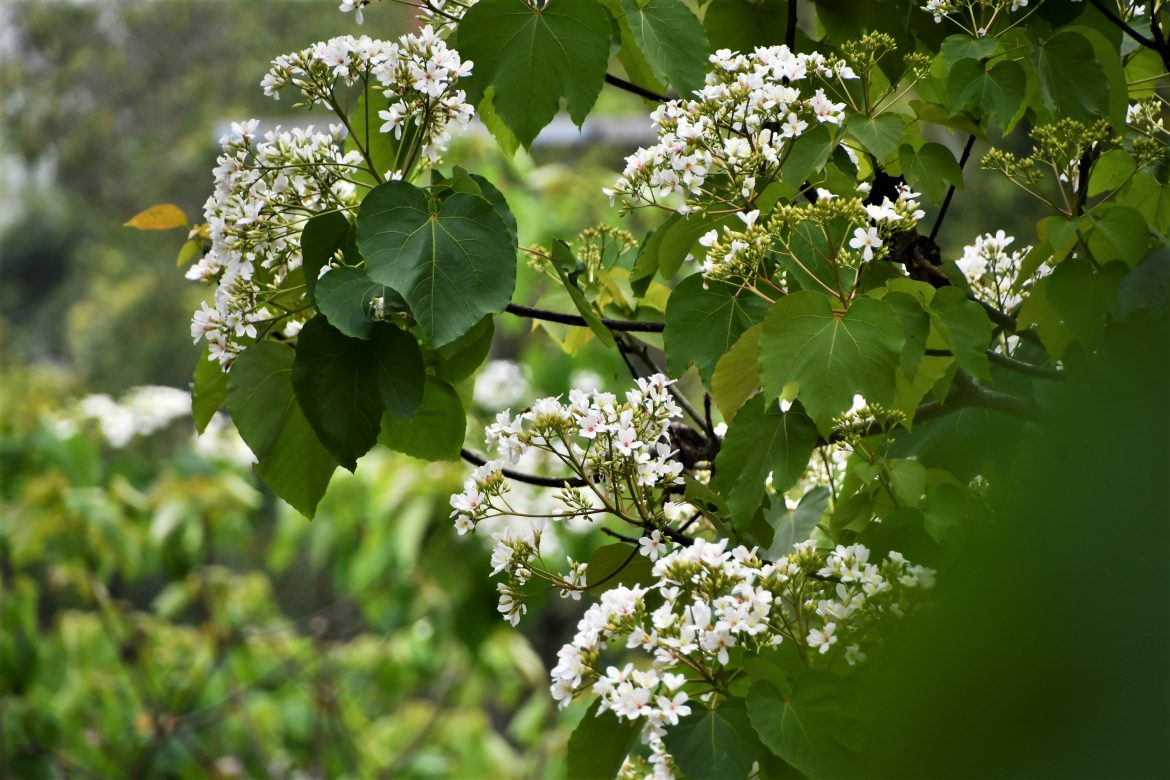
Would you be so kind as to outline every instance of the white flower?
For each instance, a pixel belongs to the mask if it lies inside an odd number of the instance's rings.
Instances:
[[[806,640],[810,648],[817,649],[819,653],[823,655],[827,653],[832,646],[837,642],[837,636],[835,635],[836,625],[830,622],[825,624],[823,629],[810,629]]]
[[[665,544],[662,540],[662,536],[661,531],[655,530],[648,536],[643,536],[639,541],[639,553],[655,562],[662,554],[665,548]]]
[[[874,250],[880,248],[883,244],[875,227],[857,228],[854,231],[854,236],[849,242],[850,247],[857,249],[862,249],[862,255],[865,261],[869,261],[873,259],[874,255]]]

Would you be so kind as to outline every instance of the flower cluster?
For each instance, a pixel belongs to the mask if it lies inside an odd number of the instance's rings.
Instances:
[[[926,213],[919,207],[918,194],[904,184],[898,185],[895,200],[885,196],[880,204],[866,203],[863,199],[871,191],[868,182],[857,185],[860,197],[842,198],[825,189],[818,189],[815,203],[779,204],[767,220],[761,220],[759,210],[736,213],[743,227],[724,226],[722,231],[712,230],[698,240],[707,250],[701,270],[706,277],[716,279],[747,279],[767,273],[766,259],[773,248],[781,250],[790,263],[813,276],[800,257],[809,253],[794,243],[807,244],[810,235],[821,234],[824,245],[836,248],[828,256],[838,266],[852,267],[884,256],[888,250],[887,243],[894,232],[912,230]]]
[[[508,410],[501,411],[486,431],[486,444],[503,459],[481,468],[468,481],[463,492],[452,497],[453,515],[461,532],[471,531],[476,523],[491,513],[510,514],[506,506],[494,506],[492,500],[508,489],[500,476],[503,460],[514,464],[532,448],[548,452],[575,474],[584,477],[595,495],[609,512],[631,517],[646,506],[643,493],[680,482],[682,467],[669,444],[668,428],[671,420],[682,415],[668,388],[673,382],[658,374],[637,380],[637,389],[628,390],[623,403],[612,393],[596,390],[589,394],[574,388],[566,405],[557,398],[542,398],[514,418]],[[597,511],[586,491],[566,489],[559,496],[572,515]]]
[[[974,244],[964,247],[963,256],[955,262],[976,296],[1004,311],[1012,311],[1023,302],[1023,294],[1036,280],[1048,275],[1052,269],[1047,263],[1042,264],[1030,277],[1021,279],[1021,271],[1025,259],[1032,250],[1031,245],[1011,252],[1007,249],[1016,239],[1000,230],[994,234],[988,233],[976,238]]]
[[[795,551],[772,564],[761,559],[754,548],[727,549],[727,539],[712,543],[698,539],[659,558],[652,569],[656,582],[644,587],[619,585],[606,592],[582,617],[573,640],[561,648],[552,675],[551,694],[563,708],[578,694],[592,692],[600,696],[600,710],[612,710],[620,719],[646,718],[645,738],[657,769],[669,776],[670,759],[661,740],[666,730],[689,712],[691,697],[706,702],[714,694],[725,693],[726,670],[740,659],[787,641],[794,643],[807,665],[824,665],[841,656],[848,665],[865,661],[865,652],[856,640],[875,622],[899,615],[912,601],[912,591],[932,587],[934,572],[911,563],[894,551],[882,563],[870,562],[870,551],[862,545],[840,546],[830,552],[818,551],[812,541],[797,544]],[[650,657],[645,664],[605,665],[601,655],[611,646],[641,651]]]
[[[296,328],[301,322],[297,315],[273,314],[269,307],[280,309],[274,302],[288,276],[302,265],[299,236],[307,219],[320,212],[349,209],[357,205],[357,191],[349,172],[361,162],[359,154],[342,150],[343,128],[334,125],[328,133],[315,132],[314,128],[275,129],[256,140],[257,120],[232,124],[230,133],[221,138],[222,151],[214,171],[215,188],[203,207],[211,241],[210,250],[188,270],[187,278],[217,284],[212,307],[205,302],[192,318],[191,334],[194,341],[207,340],[210,359],[217,359],[226,370],[243,347],[242,339],[255,339],[261,323]]]
[[[687,203],[676,210],[686,214],[699,208],[698,202],[745,204],[748,210],[762,186],[776,177],[795,140],[814,125],[843,123],[845,103],[835,103],[822,88],[802,91],[799,84],[813,75],[828,83],[857,77],[844,60],[829,60],[819,53],[795,54],[786,46],[759,48],[747,56],[724,49],[710,56],[713,69],[707,74],[705,86],[691,99],[665,102],[652,115],[659,139],[655,146],[639,149],[627,159],[623,177],[604,191],[613,200],[620,196],[628,205],[657,204],[659,197],[680,193]]]
[[[358,84],[380,90],[388,101],[388,107],[378,111],[381,132],[393,134],[400,141],[406,136],[413,138],[409,149],[401,150],[391,171],[376,172],[386,178],[410,171],[418,156],[431,163],[437,162],[450,140],[448,129],[451,124],[466,128],[474,113],[463,91],[455,88],[456,81],[470,74],[473,63],[462,60],[458,52],[448,47],[431,26],[425,26],[416,34],[402,35],[396,43],[367,37],[341,36],[277,58],[262,83],[266,95],[279,99],[281,91],[294,86],[309,103],[324,105],[343,115],[336,92],[338,85],[352,86]]]
[[[1001,16],[1028,7],[1030,0],[927,0],[921,9],[933,15],[934,21],[939,24],[945,18],[957,24],[969,34],[976,37],[988,35],[994,24]]]
[[[541,517],[565,521],[608,514],[640,529],[653,530],[690,518],[685,504],[664,503],[655,492],[682,482],[683,463],[675,457],[668,434],[670,422],[681,415],[665,376],[660,374],[637,380],[637,388],[627,391],[624,402],[609,392],[572,390],[567,405],[556,398],[542,398],[515,418],[505,409],[486,430],[487,446],[501,457],[478,468],[466,481],[462,492],[451,496],[452,516],[459,534],[473,533],[479,523],[489,518],[524,515],[508,502],[510,487],[502,472],[504,462],[513,463],[534,452],[541,452],[582,479],[586,487],[564,487],[555,495],[561,510]],[[518,549],[512,537],[497,538],[497,559],[508,563],[492,573],[508,572],[508,587],[502,590],[501,609],[508,618],[519,620],[523,596],[521,589],[532,573],[528,564],[539,548],[532,544],[531,555]],[[536,573],[568,596],[581,590],[585,567],[577,565],[565,576],[542,568]],[[658,543],[662,536],[650,538]]]

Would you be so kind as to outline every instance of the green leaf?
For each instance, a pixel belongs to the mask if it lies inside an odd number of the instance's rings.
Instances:
[[[847,740],[857,729],[852,723],[852,697],[846,684],[828,672],[809,670],[794,680],[790,692],[786,694],[770,681],[756,680],[750,687],[746,704],[751,723],[763,745],[810,778],[847,776],[846,770],[852,757]]]
[[[495,330],[493,317],[488,316],[457,340],[445,345],[432,353],[437,358],[432,367],[435,376],[447,382],[456,383],[471,375],[483,362],[489,353],[494,339]]]
[[[290,378],[294,359],[294,350],[272,342],[260,342],[246,349],[236,360],[228,377],[227,406],[237,430],[259,462],[253,468],[275,494],[306,516],[312,517],[336,467],[334,460],[312,431],[295,397]]]
[[[734,285],[719,281],[706,281],[702,275],[696,274],[686,278],[675,288],[667,304],[663,337],[670,376],[681,376],[691,363],[695,364],[704,382],[709,383],[717,363],[747,329],[762,320],[770,304],[761,298],[742,291]]]
[[[760,384],[759,342],[762,331],[762,324],[747,329],[724,356],[718,361],[712,374],[710,385],[712,397],[723,416],[728,422],[732,421],[741,405],[756,391]]]
[[[715,486],[726,499],[733,525],[741,529],[751,520],[764,495],[766,477],[770,471],[773,476],[773,487],[779,494],[793,486],[804,472],[819,437],[815,427],[807,416],[795,408],[782,413],[776,400],[757,395],[742,406],[727,431],[716,460]]]
[[[373,446],[377,439],[383,411],[402,418],[413,415],[422,401],[425,373],[417,342],[410,335],[387,323],[379,323],[373,327],[368,341],[347,337],[320,316],[309,321],[300,331],[292,374],[292,384],[298,401],[313,430],[342,466],[353,472],[356,460]]]
[[[579,312],[591,330],[604,345],[611,348],[615,347],[615,341],[613,335],[602,321],[600,316],[570,276],[564,269],[568,267],[575,267],[577,263],[575,258],[567,244],[559,239],[553,242],[552,251],[554,265],[565,289]]]
[[[692,713],[679,721],[677,725],[669,729],[663,739],[667,749],[688,780],[722,780],[733,777],[745,777],[760,753],[760,745],[751,727],[742,700],[727,699],[715,710],[706,709],[697,701],[691,704]]]
[[[937,290],[930,304],[931,319],[954,353],[961,368],[971,374],[981,378],[990,378],[990,366],[986,352],[990,344],[993,326],[984,308],[978,303],[969,299],[962,291],[954,287],[947,287]]]
[[[758,46],[769,46],[783,43],[786,35],[785,23],[787,3],[782,0],[718,0],[708,5],[703,21],[712,51],[722,48],[748,53]]]
[[[680,0],[622,0],[622,6],[629,28],[659,81],[672,84],[680,95],[689,96],[703,87],[707,65],[707,39],[702,25],[692,11]]]
[[[569,738],[567,750],[567,780],[612,780],[617,774],[623,762],[635,745],[644,725],[641,720],[619,720],[611,710],[598,714],[600,700],[595,700]]]
[[[833,418],[850,407],[854,393],[861,393],[868,401],[889,404],[894,393],[894,374],[904,342],[904,336],[898,317],[887,302],[861,296],[843,313],[834,311],[827,296],[815,291],[800,291],[781,298],[772,308],[764,320],[760,346],[761,377],[768,397],[779,397],[785,385],[794,381],[798,386],[798,397],[822,434],[830,434]]]
[[[950,71],[947,82],[947,98],[952,112],[970,111],[976,116],[990,116],[995,118],[1001,128],[1008,128],[1025,98],[1027,78],[1023,67],[1012,61],[1002,61],[988,70],[985,63],[972,59],[964,59],[956,63]]]
[[[1127,89],[1127,77],[1119,55],[1117,45],[1096,29],[1084,26],[1074,26],[1066,29],[1083,36],[1092,47],[1094,60],[1104,72],[1107,100],[1105,106],[1101,111],[1101,115],[1108,119],[1116,133],[1125,134],[1127,125],[1127,109],[1129,104]]]
[[[791,145],[782,165],[781,176],[783,181],[799,191],[812,175],[823,170],[833,149],[833,141],[829,129],[823,124],[819,124],[802,135]]]
[[[676,213],[667,218],[640,248],[631,277],[637,291],[640,281],[643,293],[655,273],[659,272],[664,280],[668,280],[676,274],[689,254],[695,249],[695,257],[700,260],[707,254],[703,246],[696,247],[696,243],[701,236],[713,229],[739,222],[731,215],[707,215],[699,213],[683,216]]]
[[[885,295],[884,299],[893,309],[900,321],[905,335],[905,343],[900,356],[900,368],[908,376],[914,376],[925,353],[930,327],[930,317],[925,308],[928,304],[927,300],[906,292],[894,291]],[[929,295],[933,298],[933,287]]]
[[[1117,317],[1123,318],[1142,311],[1156,312],[1170,301],[1170,253],[1164,250],[1151,254],[1134,268],[1132,273],[1126,275],[1119,286],[1116,305]]]
[[[963,59],[983,60],[994,54],[1000,47],[999,39],[994,36],[971,37],[965,34],[958,34],[950,36],[943,41],[940,48],[940,52],[947,67],[953,67],[955,63]]]
[[[191,387],[192,403],[192,412],[197,433],[202,434],[213,417],[226,401],[228,382],[226,374],[217,360],[208,360],[208,351],[205,347],[201,352],[194,370]]]
[[[1132,267],[1142,260],[1148,253],[1150,238],[1145,219],[1139,211],[1130,207],[1117,205],[1107,205],[1090,213],[1088,217],[1095,224],[1089,236],[1089,248],[1096,260],[1102,264],[1117,259]]]
[[[427,376],[421,403],[414,415],[408,419],[401,419],[388,414],[383,416],[378,442],[393,450],[428,461],[459,461],[467,424],[464,408],[458,394],[450,384],[439,379]]]
[[[638,547],[622,542],[618,542],[597,548],[589,558],[586,572],[588,588],[605,586],[601,590],[607,590],[618,585],[632,586],[647,586],[656,582],[649,559],[638,552]]]
[[[1130,178],[1136,170],[1136,163],[1133,156],[1124,149],[1118,148],[1107,152],[1098,159],[1094,165],[1089,180],[1087,193],[1090,198],[1118,188]]]
[[[329,212],[315,215],[306,222],[301,235],[302,266],[307,290],[311,300],[315,295],[315,290],[321,270],[325,265],[331,262],[335,254],[342,246],[351,227],[350,222],[339,212]]]
[[[802,497],[796,508],[792,509],[787,508],[782,495],[777,495],[773,500],[773,506],[765,514],[766,521],[774,530],[773,540],[765,554],[768,559],[774,561],[792,551],[795,545],[808,539],[820,520],[828,504],[829,490],[825,487],[815,487]]]
[[[203,254],[204,242],[202,238],[193,238],[187,240],[182,244],[176,260],[176,267],[181,269],[187,266],[197,258]]]
[[[1097,62],[1093,46],[1080,32],[1065,30],[1054,35],[1034,49],[1034,62],[1041,89],[1041,96],[1045,105],[1055,117],[1065,116],[1089,123],[1099,116],[1109,117],[1109,86],[1103,66]]]
[[[520,144],[516,136],[504,121],[500,118],[495,109],[494,102],[495,87],[488,87],[483,97],[476,108],[476,114],[496,140],[497,144],[508,158],[513,158]]]
[[[580,127],[601,91],[610,52],[611,28],[607,12],[594,0],[556,2],[537,9],[520,0],[482,0],[469,9],[458,26],[458,44],[462,56],[475,62],[473,74],[462,83],[470,100],[477,103],[489,86],[494,88],[492,104],[496,113],[527,149],[539,132],[555,116],[563,97],[572,120]]]
[[[941,203],[947,190],[944,181],[953,184],[960,190],[963,186],[963,176],[962,171],[950,150],[940,144],[934,143],[925,143],[919,150],[905,143],[900,147],[899,156],[902,173],[911,187],[924,193],[936,203]]]
[[[384,297],[387,308],[396,308],[395,303],[405,309],[405,303],[396,292],[370,280],[365,271],[360,268],[349,266],[341,266],[331,270],[319,280],[316,289],[316,302],[318,310],[343,334],[356,338],[367,339],[376,321],[373,316],[373,298]]]
[[[904,118],[898,114],[887,113],[872,119],[858,114],[851,115],[845,123],[846,132],[859,141],[881,162],[885,161],[899,145],[905,125]]]
[[[487,198],[466,193],[454,193],[436,208],[421,190],[403,181],[390,181],[372,190],[363,201],[357,220],[357,241],[371,279],[399,291],[433,347],[450,343],[468,331],[487,314],[501,312],[511,300],[516,278],[515,247],[507,227]]]

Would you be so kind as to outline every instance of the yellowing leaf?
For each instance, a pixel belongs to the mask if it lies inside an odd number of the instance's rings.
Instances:
[[[124,224],[124,227],[129,227],[141,230],[166,230],[178,228],[187,228],[189,223],[185,212],[174,204],[164,203],[155,205],[137,214]]]

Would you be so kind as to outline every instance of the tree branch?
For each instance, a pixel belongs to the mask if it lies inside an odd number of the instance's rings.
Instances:
[[[557,312],[511,303],[504,310],[516,316],[553,322],[580,327],[588,327],[588,324],[582,316]],[[638,332],[661,333],[664,329],[664,324],[660,322],[654,322],[627,320],[619,320],[602,317],[601,322],[611,330],[622,332]]]
[[[1100,0],[1090,0],[1090,3],[1100,12],[1113,24],[1119,28],[1132,38],[1143,46],[1154,50],[1161,53],[1159,47],[1155,41],[1148,38],[1140,33],[1118,16],[1107,6]],[[1154,24],[1153,15],[1151,18],[1152,28]]]
[[[795,45],[798,20],[798,0],[789,0],[787,8],[787,22],[785,43],[791,52],[795,53]]]
[[[560,488],[565,487],[583,487],[588,484],[585,480],[577,477],[555,478],[537,476],[505,468],[500,471],[506,478],[527,484],[542,487]],[[465,448],[461,448],[461,457],[466,461],[478,466],[484,465],[488,462],[486,458]]]
[[[956,184],[952,183],[948,189],[933,226],[929,235],[930,242],[935,242],[940,229],[956,190]],[[959,168],[962,171],[969,158],[975,142],[976,137],[973,133],[969,138],[962,153],[959,163]]]
[[[605,83],[609,84],[648,100],[659,102],[666,102],[670,99],[665,96],[608,73],[605,76]]]

